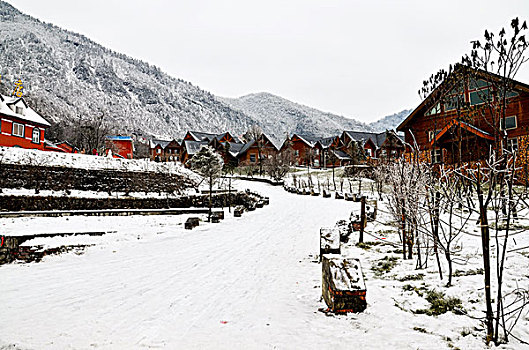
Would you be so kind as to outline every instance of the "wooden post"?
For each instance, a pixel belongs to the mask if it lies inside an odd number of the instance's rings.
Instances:
[[[364,239],[364,229],[366,221],[366,198],[367,197],[363,196],[361,198],[361,211],[360,222],[361,220],[360,228],[359,243],[363,243]]]
[[[406,238],[407,240],[406,233],[406,222],[405,205],[405,201],[406,200],[402,199],[402,206],[401,210],[402,212],[402,216],[401,220],[402,220],[401,224],[402,228],[402,236],[403,254],[403,260],[406,260]]]

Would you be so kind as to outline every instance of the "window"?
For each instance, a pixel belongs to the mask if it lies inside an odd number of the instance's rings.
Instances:
[[[35,143],[40,143],[40,129],[38,128],[34,128],[32,134],[32,142]]]
[[[24,137],[24,125],[22,124],[17,123],[13,123],[13,128],[12,135],[22,137]]]
[[[250,162],[254,163],[256,162],[256,158],[255,154],[250,154]]]
[[[17,114],[24,115],[24,108],[19,106],[16,106],[16,111],[15,111]]]
[[[294,153],[296,157],[299,157],[299,150],[295,150]]]
[[[500,129],[504,130],[508,130],[517,128],[517,121],[516,116],[510,116],[505,118],[505,122],[503,119],[503,117],[500,121]]]
[[[491,89],[488,82],[479,78],[478,80],[471,80],[469,84],[469,96],[471,105],[477,105],[492,101]]]
[[[429,131],[428,134],[428,140],[431,141],[432,141],[437,134],[441,131],[441,129],[437,129],[433,131]]]
[[[432,163],[441,163],[442,161],[442,149],[435,149],[431,151],[431,157]]]
[[[371,157],[372,157],[372,151],[373,150],[369,149],[364,150],[366,151],[366,156]]]
[[[161,149],[159,147],[156,151],[157,154],[160,154],[161,153]]]
[[[462,108],[465,101],[463,86],[457,86],[449,92],[450,93],[446,96],[444,104],[444,108],[445,112],[448,111],[454,110],[457,108]]]
[[[437,103],[437,104],[430,109],[430,110],[425,113],[425,116],[428,116],[437,114],[441,113],[441,108],[440,103]]]

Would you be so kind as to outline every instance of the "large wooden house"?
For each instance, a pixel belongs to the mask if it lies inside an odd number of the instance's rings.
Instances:
[[[33,110],[28,105],[22,97],[9,97],[0,95],[0,146],[17,147],[32,149],[44,150],[44,140],[45,130],[51,125],[47,121]]]
[[[151,160],[159,162],[175,162],[180,160],[181,146],[177,140],[160,140],[154,139],[150,141],[150,149],[149,154]]]
[[[129,159],[133,159],[134,146],[132,136],[125,136],[117,135],[115,136],[106,136],[105,141],[105,154],[111,151],[113,156],[119,158]]]
[[[405,133],[406,144],[418,146],[420,158],[424,161],[435,163],[441,162],[452,163],[483,160],[487,156],[491,147],[498,150],[507,147],[511,149],[517,149],[521,141],[528,141],[529,129],[529,85],[509,79],[507,93],[501,94],[497,87],[501,78],[493,74],[458,66],[396,129]],[[504,121],[496,115],[491,114],[491,107],[496,108],[502,103],[497,97],[505,95],[506,112]],[[503,132],[507,133],[508,145],[503,145],[501,140]]]

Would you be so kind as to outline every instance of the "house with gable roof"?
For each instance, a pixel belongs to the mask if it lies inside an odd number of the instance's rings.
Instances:
[[[378,133],[351,131],[344,131],[340,137],[340,142],[338,148],[340,150],[352,157],[354,157],[354,150],[355,144],[363,148],[366,158],[383,159],[396,159],[402,156],[405,150],[404,142],[393,130],[388,130],[380,133]]]
[[[50,127],[50,123],[28,106],[23,97],[9,97],[0,95],[0,146],[17,147],[32,149],[44,150],[44,142],[45,130]]]
[[[396,129],[405,133],[405,140],[407,144],[417,144],[421,152],[420,156],[422,160],[434,163],[442,163],[471,162],[485,159],[488,155],[490,148],[508,148],[512,150],[518,150],[519,144],[529,144],[529,85],[515,80],[506,80],[509,86],[506,94],[496,91],[502,78],[494,74],[458,65],[439,86],[430,93]],[[498,97],[505,95],[506,113],[505,121],[493,119],[489,106],[502,104]],[[501,135],[505,132],[507,136],[508,145],[501,145]]]
[[[161,162],[174,162],[180,160],[181,146],[179,142],[175,139],[171,140],[164,140],[154,139],[149,142],[150,150],[149,149],[150,160]]]

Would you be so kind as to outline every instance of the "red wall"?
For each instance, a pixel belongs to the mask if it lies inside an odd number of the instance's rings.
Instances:
[[[23,121],[18,120],[13,118],[8,118],[2,115],[1,121],[0,146],[8,146],[6,147],[18,146],[22,148],[44,150],[44,139],[45,129],[40,127],[40,143],[32,143],[32,136],[33,130],[36,126]],[[23,125],[24,125],[24,137],[14,136],[12,134],[12,130],[13,126],[12,121],[14,121]]]
[[[113,145],[113,153],[115,149],[118,152],[114,152],[116,153],[127,159],[132,159],[133,157],[133,146],[132,141],[124,140],[107,140],[107,141],[109,145]]]

